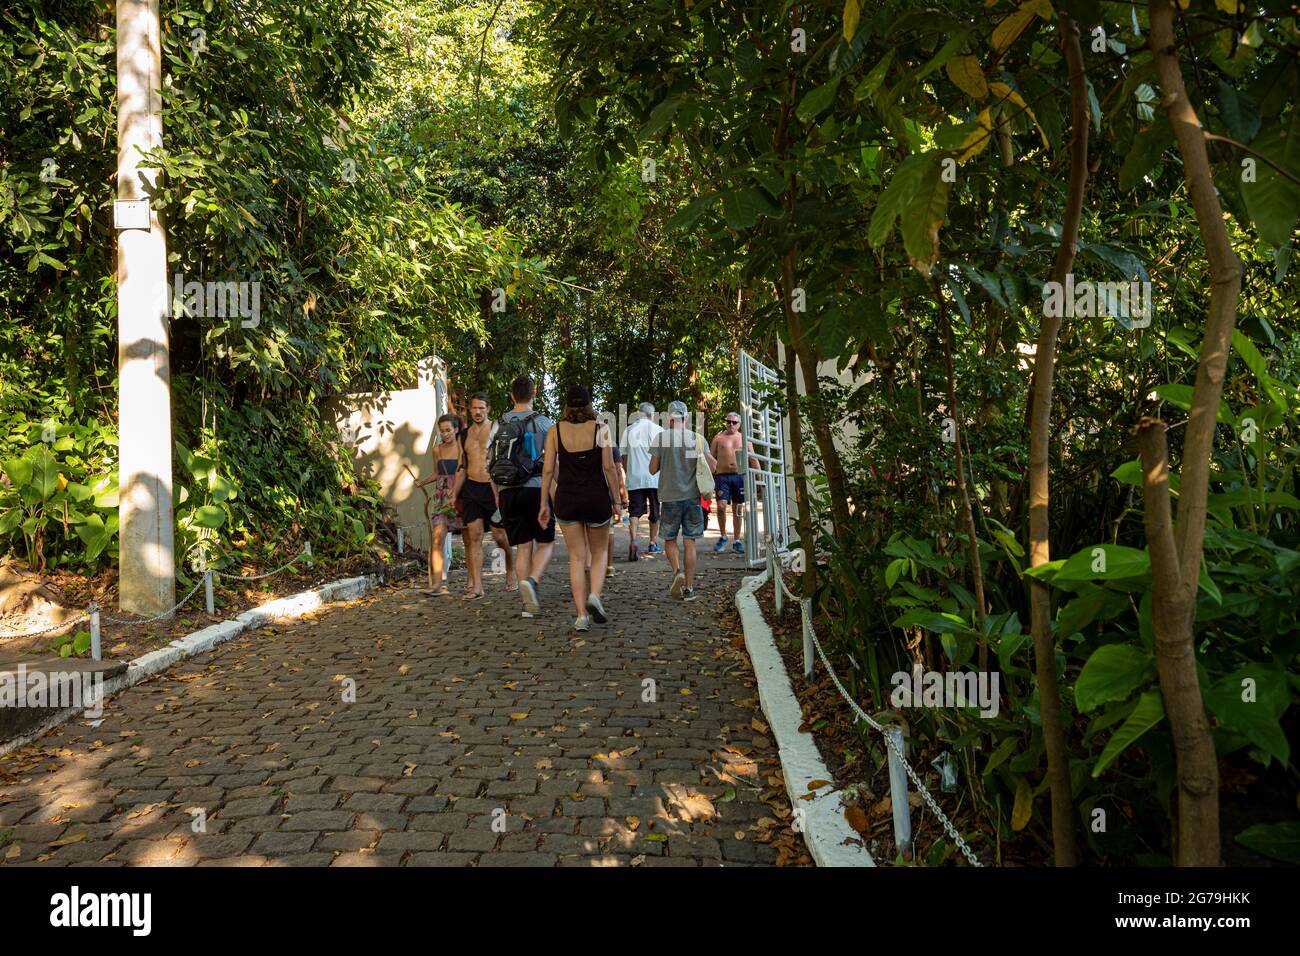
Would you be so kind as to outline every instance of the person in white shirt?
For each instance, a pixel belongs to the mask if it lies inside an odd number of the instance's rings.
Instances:
[[[650,446],[663,429],[654,422],[655,407],[652,403],[646,402],[640,405],[640,417],[628,425],[620,441],[620,448],[626,479],[629,521],[629,546],[628,561],[637,561],[641,553],[637,542],[640,519],[647,515],[649,520],[647,554],[659,554],[663,549],[657,544],[660,512],[658,492],[659,478],[657,474],[651,474],[649,468],[651,454]]]

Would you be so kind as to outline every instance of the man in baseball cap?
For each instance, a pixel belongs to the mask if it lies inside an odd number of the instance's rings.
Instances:
[[[700,490],[696,477],[697,456],[703,455],[712,469],[717,469],[716,461],[709,452],[702,436],[686,428],[687,406],[677,399],[668,405],[668,427],[654,437],[650,446],[651,457],[648,471],[659,477],[660,517],[660,530],[665,542],[665,552],[673,573],[669,594],[690,601],[695,599],[693,584],[696,564],[696,541],[704,534],[705,524]],[[678,535],[682,537],[684,554],[679,556]]]

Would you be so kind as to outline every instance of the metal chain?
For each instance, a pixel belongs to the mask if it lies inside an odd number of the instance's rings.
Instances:
[[[101,617],[109,622],[128,625],[148,624],[168,617],[182,606],[196,593],[203,583],[203,579],[201,575],[195,585],[190,592],[171,608],[159,614],[145,618],[119,618],[104,614],[101,610]]]
[[[901,747],[891,734],[885,732],[886,728],[874,719],[851,697],[843,686],[822,647],[812,626],[811,599],[797,597],[786,587],[778,564],[775,571],[775,581],[790,598],[799,600],[804,624],[820,659],[825,667],[841,697],[859,718],[881,734],[887,746],[895,753],[911,781],[950,837],[972,866],[979,867],[983,865],[974,854],[907,761]]]
[[[0,640],[6,640],[16,638],[35,637],[76,624],[89,619],[89,614],[84,612],[68,620],[39,630],[28,632],[12,632],[0,634]]]
[[[101,619],[113,623],[127,625],[148,624],[168,617],[189,601],[203,584],[203,575],[200,575],[193,588],[182,599],[169,609],[154,616],[143,618],[120,618],[109,615],[100,611]],[[37,636],[77,624],[90,618],[90,614],[84,612],[69,620],[40,630],[22,633],[14,632],[0,635],[0,640],[4,640]],[[305,550],[280,568],[264,574],[248,576],[226,574],[213,570],[214,576],[219,574],[232,579],[253,581],[267,578],[286,570],[309,553]],[[98,610],[98,606],[92,602],[92,608]],[[187,556],[195,545],[186,551]]]
[[[238,580],[252,581],[259,580],[273,576],[286,570],[297,562],[308,553],[304,550],[283,566],[273,571],[258,575],[234,575],[219,571],[214,571],[214,573],[223,577]]]

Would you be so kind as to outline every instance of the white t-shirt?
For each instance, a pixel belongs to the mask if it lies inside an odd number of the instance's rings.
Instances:
[[[650,419],[642,418],[627,426],[620,444],[621,450],[627,473],[627,487],[629,491],[643,489],[657,489],[659,485],[659,476],[649,474],[649,463],[651,456],[650,445],[663,429]]]

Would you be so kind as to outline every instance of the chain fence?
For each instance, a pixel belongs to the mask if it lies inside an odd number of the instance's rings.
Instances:
[[[255,575],[237,575],[225,573],[209,567],[205,567],[194,585],[187,594],[169,608],[155,615],[144,617],[117,617],[104,613],[97,602],[91,601],[86,611],[70,619],[37,630],[0,632],[0,641],[36,637],[89,621],[91,626],[93,658],[99,661],[99,625],[101,620],[120,625],[140,625],[152,623],[169,617],[190,601],[199,590],[208,584],[209,614],[214,610],[211,604],[211,586],[219,576],[234,580],[247,581],[262,580],[280,574],[312,554],[310,541],[300,553],[284,565],[272,571]]]
[[[858,718],[879,733],[926,804],[940,822],[948,835],[970,864],[975,867],[983,866],[906,759],[900,734],[890,732],[890,728],[878,722],[860,706],[845,689],[817,637],[813,622],[811,599],[798,596],[789,589],[784,581],[780,559],[775,553],[769,539],[767,548],[768,562],[765,576],[772,580],[779,593],[800,605],[802,629],[805,644],[811,643],[840,696]]]

